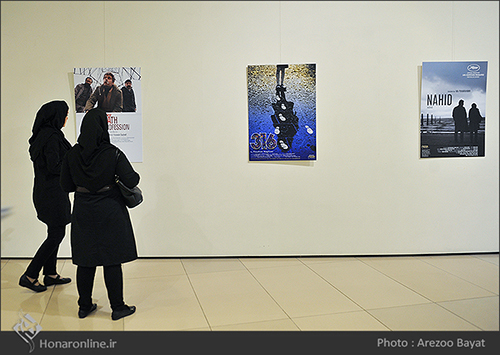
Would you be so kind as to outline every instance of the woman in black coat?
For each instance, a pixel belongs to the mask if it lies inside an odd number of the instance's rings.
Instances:
[[[37,213],[37,218],[47,225],[47,237],[38,250],[19,281],[19,285],[37,292],[45,291],[49,285],[70,283],[71,278],[61,278],[56,272],[57,255],[59,246],[65,235],[66,226],[70,221],[71,207],[68,193],[63,191],[60,185],[60,175],[62,160],[67,151],[72,147],[66,139],[61,129],[65,126],[68,118],[69,107],[65,101],[52,101],[43,105],[37,112],[29,142],[30,146],[29,151],[31,160],[33,161],[34,173],[33,202]],[[38,282],[39,274],[43,267],[44,276],[44,286]]]
[[[79,317],[83,318],[95,310],[97,305],[92,302],[92,290],[97,266],[103,266],[105,283],[112,311],[112,319],[117,320],[135,312],[135,307],[126,305],[123,299],[123,277],[121,264],[137,259],[136,244],[130,216],[122,196],[115,182],[115,174],[120,176],[122,182],[131,188],[138,184],[140,176],[133,168],[123,152],[117,156],[118,148],[110,143],[107,116],[103,110],[94,107],[83,118],[78,141],[64,158],[61,173],[61,185],[64,191],[75,192],[73,211],[71,219],[71,246],[73,263],[77,266],[77,285],[79,296]]]

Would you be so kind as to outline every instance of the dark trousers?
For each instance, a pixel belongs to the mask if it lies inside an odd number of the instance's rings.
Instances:
[[[110,304],[113,311],[122,310],[126,307],[123,300],[123,274],[121,264],[108,266],[103,266],[104,275],[104,279]],[[92,294],[96,270],[96,267],[87,267],[77,266],[77,287],[79,295],[78,304],[82,310],[90,310],[92,306]]]
[[[41,245],[27,268],[25,273],[29,278],[38,279],[41,270],[43,267],[43,275],[56,275],[57,273],[56,269],[57,257],[59,246],[65,236],[66,226],[52,226],[48,225],[47,230],[47,238]]]
[[[454,139],[456,143],[458,141],[458,137],[460,138],[460,142],[463,142],[464,140],[464,131],[461,131],[455,130],[454,135]]]
[[[473,142],[478,142],[478,133],[477,129],[476,131],[471,130],[470,133],[470,141]]]

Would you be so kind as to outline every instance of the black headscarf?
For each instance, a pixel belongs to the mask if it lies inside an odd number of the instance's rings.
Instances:
[[[69,107],[65,101],[50,101],[52,102],[45,103],[37,112],[32,130],[32,135],[28,141],[30,145],[29,151],[31,160],[34,161],[39,155],[50,137],[54,134],[59,135],[63,143],[67,149],[71,149],[71,144],[66,140],[62,131],[61,130],[64,125],[68,112]]]
[[[106,112],[98,108],[94,108],[87,112],[82,121],[80,129],[80,134],[77,140],[81,150],[80,150],[84,171],[86,167],[91,168],[97,156],[103,151],[114,147],[110,142],[110,138],[108,130],[108,122]]]

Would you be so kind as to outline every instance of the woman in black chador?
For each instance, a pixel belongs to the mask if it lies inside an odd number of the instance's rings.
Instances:
[[[115,183],[115,174],[120,176],[121,181],[127,186],[132,188],[138,184],[140,177],[122,151],[117,158],[118,148],[110,143],[107,116],[103,110],[94,107],[83,118],[77,144],[68,152],[63,161],[61,176],[61,185],[66,192],[75,192],[73,211],[71,221],[71,246],[73,263],[77,266],[77,280],[79,317],[84,318],[97,309],[97,305],[92,300],[93,285],[97,266],[103,266],[105,284],[112,311],[111,319],[116,320],[134,313],[136,308],[125,304],[123,298],[123,276],[121,264],[137,259],[136,244],[130,216],[122,196]]]
[[[56,271],[57,257],[59,246],[65,235],[66,226],[70,221],[71,207],[68,193],[63,191],[60,185],[60,178],[61,164],[64,156],[71,147],[70,142],[66,140],[62,130],[67,121],[69,108],[65,101],[52,101],[43,105],[37,112],[29,142],[30,146],[29,151],[30,157],[33,162],[34,173],[33,201],[37,214],[37,218],[47,225],[47,238],[41,245],[19,281],[19,285],[37,292],[45,291],[49,285],[64,284],[71,282],[71,278],[61,278]],[[43,267],[44,286],[38,280],[39,274]]]

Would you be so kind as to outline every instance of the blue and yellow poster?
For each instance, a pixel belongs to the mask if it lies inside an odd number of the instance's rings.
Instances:
[[[276,65],[251,65],[247,67],[249,129],[249,161],[307,160],[316,160],[317,156],[316,149],[316,64],[278,64]]]

